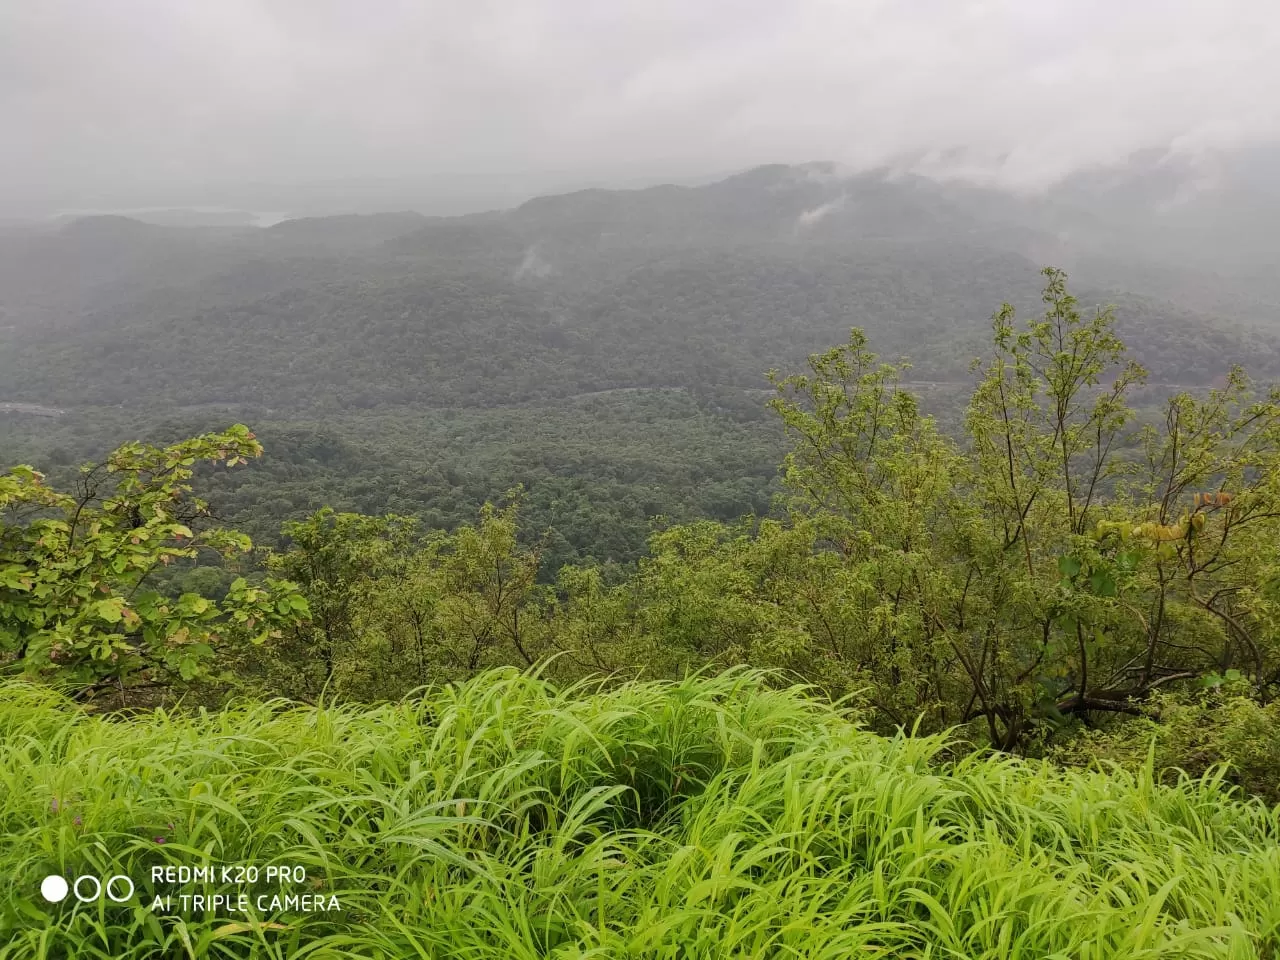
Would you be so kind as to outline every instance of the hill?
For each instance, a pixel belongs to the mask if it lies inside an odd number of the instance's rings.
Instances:
[[[1140,157],[1114,176],[1077,179],[1035,198],[889,171],[849,173],[830,163],[762,167],[704,185],[585,191],[534,199],[509,210],[449,218],[400,213],[290,220],[266,228],[161,226],[120,217],[85,218],[51,229],[13,229],[0,238],[0,404],[0,455],[48,466],[96,456],[127,435],[176,438],[243,419],[265,433],[354,450],[342,471],[306,460],[279,465],[305,489],[287,516],[328,499],[379,512],[392,504],[458,503],[457,520],[507,480],[533,487],[587,481],[577,496],[635,530],[656,512],[682,516],[695,506],[656,472],[632,481],[605,508],[602,479],[636,471],[610,459],[612,449],[647,449],[656,463],[672,416],[699,424],[704,449],[720,448],[717,433],[748,431],[753,467],[689,466],[680,473],[708,477],[718,503],[764,504],[779,451],[777,430],[761,408],[767,369],[794,369],[859,325],[888,360],[907,355],[936,410],[951,414],[971,382],[968,368],[1001,301],[1038,311],[1039,267],[1048,261],[1069,267],[1085,304],[1118,303],[1120,331],[1163,389],[1211,385],[1242,358],[1262,380],[1280,378],[1280,296],[1268,271],[1243,255],[1232,270],[1223,265],[1221,233],[1199,234],[1215,209],[1221,223],[1235,222],[1245,197],[1268,196],[1253,178],[1230,175],[1221,189],[1185,189],[1194,173]],[[553,462],[582,401],[609,395],[619,435],[596,449],[599,462],[585,478],[568,465],[552,478],[533,464]],[[543,444],[499,464],[475,451],[493,448],[494,424],[533,420]],[[235,522],[262,530],[284,519],[234,497],[227,505]],[[66,411],[58,418],[22,414],[36,408]],[[448,472],[459,484],[424,482]]]
[[[410,213],[292,220],[258,231],[181,231],[111,216],[74,221],[53,237],[33,239],[8,262],[28,286],[74,275],[91,307],[53,323],[16,322],[0,349],[0,372],[10,401],[58,406],[252,404],[287,413],[377,408],[385,405],[474,406],[517,403],[608,389],[663,386],[754,389],[770,366],[793,364],[862,325],[884,355],[911,355],[923,379],[963,381],[974,344],[1001,300],[1034,306],[1039,255],[1076,255],[1033,224],[1048,202],[1022,210],[1024,223],[1013,223],[1009,205],[919,178],[872,174],[844,177],[830,164],[764,167],[705,186],[577,193],[536,199],[506,213],[430,219]],[[1120,302],[1124,332],[1158,381],[1209,383],[1245,353],[1263,376],[1280,373],[1280,338],[1267,300],[1217,318],[1151,295],[1160,278],[1123,286],[1125,269],[1091,241],[1087,249],[1112,289],[1086,289],[1085,300]],[[135,297],[152,273],[156,288]],[[70,293],[51,300],[70,311]]]

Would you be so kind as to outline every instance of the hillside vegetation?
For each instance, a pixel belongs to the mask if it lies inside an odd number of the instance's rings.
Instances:
[[[958,438],[944,433],[904,382],[902,366],[880,362],[856,328],[846,343],[810,357],[805,373],[774,374],[771,407],[790,443],[772,516],[661,523],[638,561],[559,563],[554,529],[528,529],[519,487],[452,530],[435,529],[420,516],[322,510],[282,526],[283,546],[255,554],[249,536],[222,526],[195,486],[263,454],[262,442],[245,425],[163,447],[133,442],[80,472],[69,491],[27,465],[0,476],[0,665],[108,709],[171,703],[183,693],[213,707],[235,692],[372,702],[400,699],[423,685],[460,682],[493,667],[539,668],[559,682],[597,676],[677,678],[690,670],[747,664],[800,678],[834,701],[856,696],[877,731],[960,729],[975,747],[1082,762],[1101,755],[1134,766],[1157,738],[1158,773],[1228,761],[1231,781],[1274,801],[1280,742],[1275,696],[1280,686],[1280,387],[1260,388],[1236,368],[1219,389],[1168,396],[1153,418],[1130,405],[1147,372],[1128,355],[1112,310],[1082,311],[1059,271],[1047,269],[1042,315],[1020,321],[1009,304],[997,311]]]
[[[482,407],[556,398],[602,389],[654,386],[728,390],[753,389],[769,366],[795,364],[858,324],[890,358],[911,354],[922,379],[965,380],[993,303],[1034,304],[1038,264],[1089,255],[1112,286],[1088,285],[1085,302],[1115,302],[1123,308],[1124,334],[1158,382],[1211,383],[1247,345],[1261,374],[1280,370],[1280,296],[1200,312],[1173,304],[1165,281],[1120,258],[1097,238],[1069,250],[1041,212],[918,178],[843,177],[820,165],[763,167],[704,187],[583,192],[534,200],[502,213],[455,218],[388,215],[287,221],[265,230],[183,231],[109,217],[72,222],[58,233],[0,245],[0,270],[8,269],[2,304],[13,331],[0,342],[0,379],[12,400],[67,406],[240,404],[276,412],[367,410],[400,405]],[[1231,287],[1219,277],[1192,275],[1204,293]]]
[[[274,545],[283,521],[300,521],[322,506],[365,513],[412,513],[436,529],[453,529],[518,482],[531,492],[524,511],[531,530],[550,530],[552,563],[638,559],[653,518],[731,517],[765,512],[784,444],[763,403],[767,369],[794,369],[858,326],[887,360],[910,356],[925,407],[953,434],[973,383],[968,363],[984,351],[991,311],[1006,299],[1021,310],[1037,307],[1037,268],[1048,261],[1070,267],[1084,305],[1115,303],[1120,333],[1150,373],[1154,404],[1177,390],[1221,385],[1233,362],[1248,357],[1250,372],[1264,380],[1280,376],[1280,296],[1267,262],[1269,197],[1247,182],[1172,204],[1187,192],[1177,170],[1139,158],[1114,181],[1073,180],[1042,198],[1028,198],[879,171],[850,175],[829,164],[760,167],[706,186],[587,192],[537,198],[511,210],[450,218],[398,213],[293,219],[270,227],[176,227],[107,216],[0,234],[0,463],[28,462],[53,475],[135,438],[169,442],[249,422],[266,442],[266,456],[253,474],[221,480],[209,490],[221,517]]]
[[[9,878],[0,912],[0,956],[7,960],[139,960],[152,957],[399,958],[740,957],[1172,958],[1273,958],[1280,943],[1280,811],[1228,796],[1218,778],[1157,786],[1150,772],[1061,773],[1044,764],[996,757],[949,758],[945,740],[870,735],[837,709],[743,672],[666,684],[633,683],[604,692],[585,687],[559,691],[532,677],[490,673],[410,703],[371,708],[240,705],[212,715],[143,715],[125,723],[85,715],[45,692],[10,683],[0,693],[1,866]],[[306,879],[283,889],[337,899],[338,908],[306,913],[252,909],[247,915],[167,915],[150,907],[156,893],[274,894],[279,884],[152,884],[152,866],[206,863],[301,866]],[[35,894],[42,876],[86,873],[134,877],[137,900],[127,905],[49,906]]]
[[[1235,279],[1185,274],[1186,309],[1161,300],[1171,263],[1126,261],[1104,235],[1133,222],[1118,193],[1078,183],[1037,201],[815,166],[762,168],[706,187],[583,192],[480,216],[442,219],[403,214],[180,230],[110,217],[0,237],[0,541],[0,865],[13,882],[0,897],[0,960],[103,958],[788,957],[1277,958],[1280,950],[1280,356],[1274,280],[1245,255]],[[1062,239],[1074,230],[1087,241],[1091,275],[1124,279],[1115,297],[1069,292],[1063,271],[1047,267],[1037,302],[1028,256],[1083,253]],[[1160,222],[1212,224],[1195,195]],[[80,877],[102,877],[105,893],[82,900]]]

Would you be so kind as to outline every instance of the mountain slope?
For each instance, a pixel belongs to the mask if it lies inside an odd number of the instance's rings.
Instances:
[[[60,406],[243,403],[289,412],[405,405],[486,406],[634,386],[758,389],[767,368],[793,365],[862,325],[882,355],[912,357],[922,380],[966,380],[967,361],[981,346],[990,314],[1005,300],[1036,310],[1040,263],[1056,253],[1087,266],[1082,301],[1121,303],[1121,327],[1157,380],[1189,384],[1213,382],[1231,362],[1246,358],[1262,377],[1280,375],[1280,323],[1268,298],[1240,292],[1231,300],[1226,280],[1195,303],[1171,306],[1163,281],[1183,274],[1157,266],[1142,271],[1100,249],[1082,252],[1049,230],[1065,196],[1093,196],[1078,185],[1033,202],[881,172],[847,177],[831,164],[762,167],[709,185],[622,191],[593,190],[533,200],[510,211],[454,218],[425,218],[413,213],[287,221],[264,230],[174,230],[116,218],[94,218],[4,247],[6,310],[19,313],[43,289],[48,302],[0,338],[0,399]],[[60,293],[57,278],[73,275],[72,291]],[[1224,299],[1238,308],[1222,316]]]

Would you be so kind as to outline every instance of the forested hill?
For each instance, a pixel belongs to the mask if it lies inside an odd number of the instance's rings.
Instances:
[[[708,186],[584,192],[535,199],[509,212],[433,219],[410,213],[289,220],[269,228],[166,228],[115,216],[74,221],[56,232],[11,234],[0,245],[0,400],[59,406],[252,404],[289,414],[409,404],[487,406],[628,387],[759,388],[764,370],[794,364],[860,324],[883,355],[910,355],[922,380],[962,380],[993,310],[1003,299],[1034,306],[1043,262],[1080,266],[1084,299],[1119,303],[1122,330],[1157,381],[1207,383],[1245,354],[1262,374],[1280,371],[1280,309],[1256,283],[1245,291],[1212,272],[1193,278],[1195,307],[1161,282],[1188,274],[1149,259],[1118,257],[1107,230],[1080,231],[1098,218],[1087,204],[1013,198],[913,177],[844,176],[827,164],[800,167],[762,167]]]
[[[991,314],[1005,301],[1038,312],[1043,265],[1065,266],[1084,304],[1116,303],[1119,331],[1159,385],[1215,384],[1239,360],[1263,379],[1280,378],[1280,285],[1260,261],[1267,243],[1232,245],[1226,223],[1253,237],[1272,200],[1255,181],[1238,177],[1222,190],[1188,194],[1186,176],[1140,159],[1109,179],[1075,179],[1042,196],[1025,197],[882,171],[849,175],[830,164],[761,167],[705,186],[586,191],[533,199],[514,209],[451,218],[396,212],[289,220],[264,228],[231,224],[182,227],[110,215],[0,231],[0,462],[67,468],[129,439],[171,440],[241,421],[253,424],[268,446],[262,462],[214,491],[226,518],[263,539],[322,504],[365,512],[402,511],[446,527],[471,518],[479,504],[519,482],[530,491],[532,527],[552,530],[551,563],[586,556],[627,559],[640,552],[653,517],[730,516],[767,509],[780,452],[780,428],[762,405],[768,369],[796,370],[810,353],[844,342],[857,325],[885,359],[911,358],[911,374],[935,406],[954,410],[972,382],[968,364],[988,340]]]

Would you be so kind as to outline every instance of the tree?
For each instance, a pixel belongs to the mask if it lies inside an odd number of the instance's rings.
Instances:
[[[249,537],[211,524],[207,502],[193,496],[189,481],[197,463],[233,467],[261,454],[261,446],[247,428],[239,424],[222,433],[209,434],[164,447],[131,442],[114,451],[103,463],[83,467],[75,493],[60,492],[47,486],[44,476],[27,465],[15,467],[0,478],[0,659],[8,670],[62,685],[81,701],[110,694],[123,703],[137,690],[170,690],[219,673],[219,655],[245,644],[260,644],[309,616],[307,602],[290,582],[271,578],[256,583],[238,576],[219,601],[189,591],[174,599],[153,588],[154,574],[175,561],[216,558],[228,563],[251,552]]]
[[[417,521],[396,515],[378,517],[336,512],[327,506],[303,521],[285,523],[281,529],[288,549],[269,553],[266,559],[266,568],[299,584],[312,612],[310,621],[293,625],[271,648],[262,651],[250,668],[271,688],[300,699],[313,700],[329,687],[339,666],[352,655],[359,636],[358,622],[373,582],[400,569],[416,543]]]
[[[289,549],[268,556],[268,568],[297,580],[311,602],[312,622],[294,629],[259,660],[258,672],[295,696],[313,698],[325,690],[338,697],[370,700],[398,697],[423,684],[461,679],[494,665],[534,666],[550,651],[543,607],[549,588],[538,583],[540,549],[521,546],[517,540],[517,498],[502,509],[486,503],[476,524],[462,524],[456,531],[419,534],[415,520],[397,516],[375,517],[321,510],[306,521],[284,525]]]
[[[975,366],[979,380],[967,412],[963,445],[942,438],[899,384],[901,367],[878,363],[858,330],[847,345],[810,359],[810,373],[774,380],[780,396],[772,402],[795,445],[784,463],[792,525],[816,530],[814,559],[792,585],[793,596],[810,598],[804,629],[812,638],[829,637],[831,654],[871,684],[874,703],[895,723],[907,724],[922,711],[931,726],[982,719],[991,745],[1018,750],[1047,725],[1109,713],[1134,713],[1161,688],[1239,668],[1263,698],[1279,680],[1280,645],[1275,642],[1280,576],[1280,390],[1258,399],[1239,370],[1205,399],[1182,394],[1169,400],[1163,424],[1141,425],[1127,398],[1145,376],[1118,337],[1110,308],[1084,318],[1060,271],[1046,269],[1045,314],[1020,327],[1007,304],[993,318],[993,358]],[[825,586],[814,591],[814,576],[826,566]]]
[[[954,444],[939,433],[933,420],[920,412],[916,398],[900,386],[905,365],[881,364],[868,349],[864,333],[854,329],[848,344],[809,358],[809,373],[771,378],[779,395],[771,401],[794,445],[783,462],[790,524],[812,531],[813,553],[809,563],[797,567],[798,581],[791,591],[819,656],[809,656],[822,683],[833,674],[846,676],[846,685],[866,684],[880,715],[909,728],[918,714],[928,713],[933,724],[962,720],[963,682],[955,674],[967,657],[965,646],[947,628],[962,615],[971,590],[957,549],[966,537],[961,496],[965,464]]]
[[[1139,550],[1144,560],[1137,580],[1143,607],[1130,610],[1140,629],[1140,659],[1124,667],[1133,684],[1145,691],[1178,674],[1221,674],[1238,668],[1263,698],[1271,698],[1280,682],[1280,389],[1274,386],[1260,398],[1243,370],[1233,367],[1224,386],[1199,399],[1183,393],[1166,402],[1163,430],[1144,430],[1140,473],[1135,485],[1138,497],[1147,504],[1137,524],[1105,524],[1095,536],[1113,552]]]

